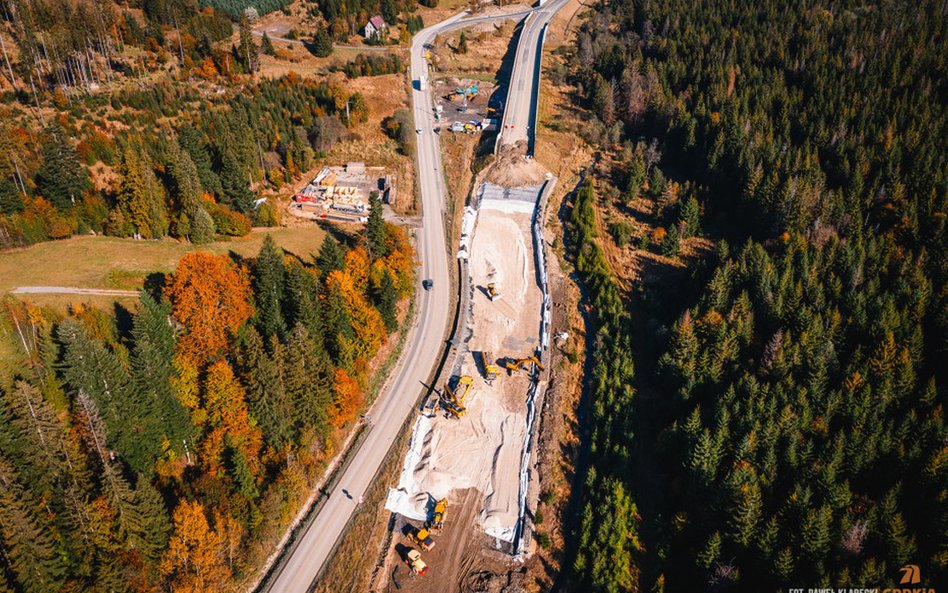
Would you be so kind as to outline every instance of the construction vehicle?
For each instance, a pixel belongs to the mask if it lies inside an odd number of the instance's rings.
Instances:
[[[532,356],[526,358],[516,359],[510,358],[506,358],[504,364],[510,375],[513,372],[518,372],[531,363],[535,364],[541,371],[545,369],[536,356]]]
[[[419,551],[411,548],[406,555],[405,561],[414,575],[424,575],[428,570],[427,564],[421,559],[421,555]]]
[[[459,419],[466,414],[466,408],[463,404],[472,383],[472,379],[466,376],[461,378],[457,387],[453,390],[449,384],[445,384],[441,400],[442,407],[450,414]],[[463,379],[467,379],[466,384]],[[461,391],[460,395],[457,394]]]
[[[500,371],[499,367],[495,365],[492,356],[490,352],[481,352],[482,365],[485,372],[485,380],[490,384],[496,378]]]
[[[432,513],[431,519],[428,523],[428,528],[431,529],[442,530],[448,505],[447,499],[443,498],[437,502]]]
[[[408,535],[409,539],[414,543],[420,547],[422,551],[429,551],[434,547],[435,543],[427,528],[423,528],[419,529],[412,527]]]
[[[470,392],[473,382],[473,378],[465,375],[460,377],[454,391],[453,395],[456,403],[462,406]]]
[[[501,296],[498,290],[495,283],[489,283],[486,288],[489,299],[493,302],[494,301],[500,300]]]
[[[447,412],[456,418],[460,419],[462,417],[466,414],[466,409],[464,406],[457,403],[453,401],[443,401],[442,406]]]
[[[422,407],[422,414],[429,417],[434,417],[440,409],[440,405],[439,398],[429,396],[425,401]]]

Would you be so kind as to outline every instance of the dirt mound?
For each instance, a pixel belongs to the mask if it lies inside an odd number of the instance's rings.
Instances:
[[[471,593],[520,593],[524,592],[522,573],[518,571],[504,574],[499,574],[486,570],[477,570],[468,574],[465,580],[463,591],[468,591]]]
[[[520,141],[513,145],[506,145],[502,147],[494,163],[487,172],[485,176],[486,181],[505,187],[523,187],[537,185],[545,180],[547,172],[541,165],[534,160],[526,156],[527,146],[526,141]]]

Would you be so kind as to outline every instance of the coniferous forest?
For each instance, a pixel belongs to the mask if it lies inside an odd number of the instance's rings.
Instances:
[[[399,303],[412,292],[414,263],[412,249],[401,229],[384,224],[377,204],[365,233],[345,244],[327,236],[314,263],[285,254],[268,236],[256,258],[245,261],[198,251],[183,256],[173,274],[143,293],[137,310],[112,313],[75,305],[66,315],[5,298],[1,326],[14,345],[20,370],[0,382],[0,590],[38,593],[52,591],[233,591],[257,569],[310,492],[344,429],[356,422],[369,394],[370,362],[399,323]]]
[[[581,26],[562,76],[577,87],[577,99],[589,112],[588,140],[610,154],[610,165],[590,174],[573,199],[566,232],[595,328],[584,410],[589,434],[574,502],[578,514],[571,545],[570,591],[785,591],[789,587],[897,585],[903,564],[918,564],[929,587],[948,581],[948,434],[944,419],[948,325],[948,166],[947,14],[942,2],[707,2],[616,0],[598,3]],[[628,290],[616,278],[602,243],[609,237],[596,221],[613,213],[626,213],[632,201],[650,203],[649,233],[616,223],[608,229],[620,246],[629,242],[688,268],[677,280]],[[683,246],[696,236],[713,247],[683,260]]]

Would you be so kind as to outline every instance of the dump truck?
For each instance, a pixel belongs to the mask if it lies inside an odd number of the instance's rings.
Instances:
[[[489,283],[486,288],[489,299],[493,302],[494,301],[500,300],[501,296],[500,292],[497,290],[496,283]]]
[[[444,520],[445,520],[448,503],[447,499],[443,498],[437,502],[434,508],[427,528],[439,530],[443,529]]]
[[[418,546],[423,551],[429,551],[434,547],[435,543],[427,528],[423,528],[419,529],[412,527],[408,535],[409,539]]]
[[[505,367],[508,371],[508,375],[513,372],[518,372],[527,366],[528,364],[533,363],[542,371],[544,368],[535,355],[530,357],[517,359],[511,358],[505,359]]]
[[[424,575],[428,570],[427,564],[421,559],[421,555],[419,551],[411,548],[406,555],[405,561],[414,575]]]

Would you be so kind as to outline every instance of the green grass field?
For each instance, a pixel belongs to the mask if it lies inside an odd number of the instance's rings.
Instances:
[[[19,286],[59,286],[80,288],[137,290],[142,287],[147,276],[153,273],[168,273],[173,271],[179,258],[188,252],[198,250],[221,254],[232,252],[243,257],[251,257],[256,255],[266,234],[272,234],[279,247],[309,262],[319,249],[325,232],[314,224],[301,227],[255,230],[245,237],[198,246],[173,240],[143,241],[110,237],[82,236],[61,241],[45,242],[25,248],[0,252],[0,296]],[[117,299],[113,297],[96,297],[69,295],[41,295],[22,295],[39,304],[68,304],[78,302],[107,305]]]

